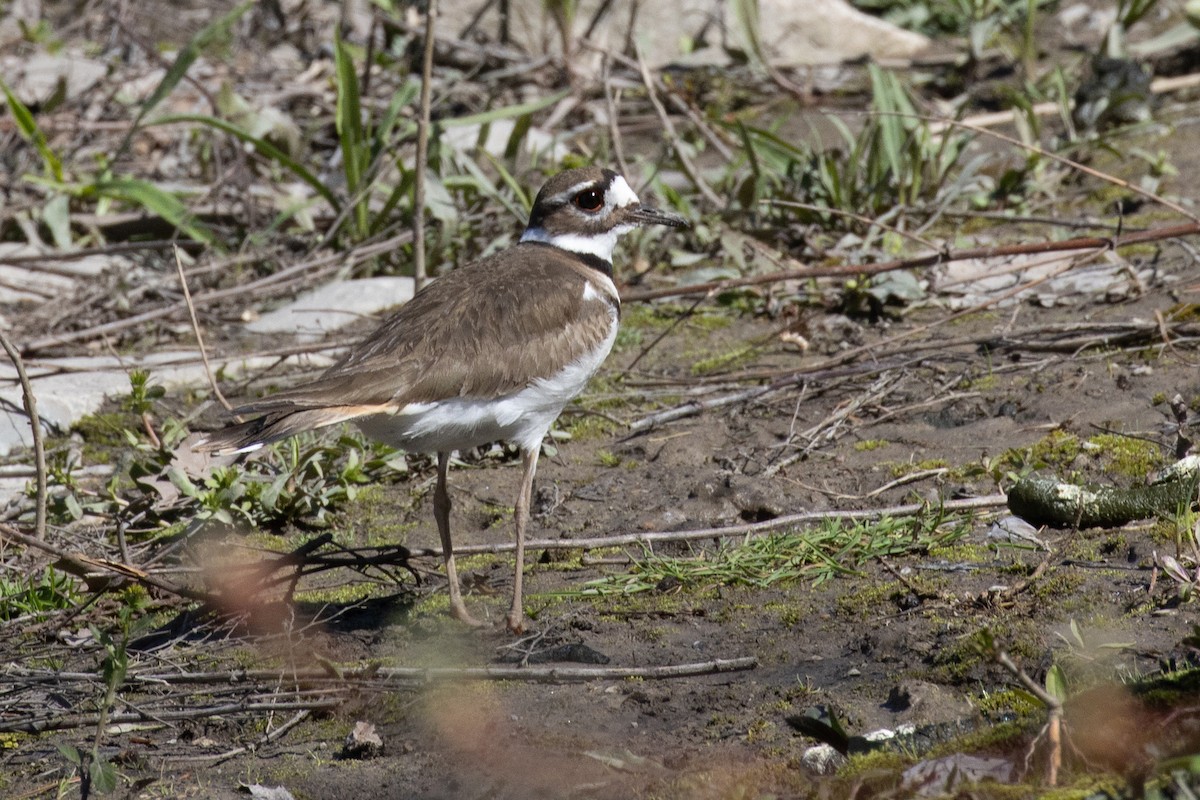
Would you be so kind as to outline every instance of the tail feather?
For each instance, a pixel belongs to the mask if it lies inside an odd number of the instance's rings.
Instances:
[[[388,412],[386,408],[374,406],[344,406],[326,408],[295,410],[271,413],[216,431],[192,445],[193,450],[222,455],[252,452],[270,443],[307,431],[328,426],[370,414]]]

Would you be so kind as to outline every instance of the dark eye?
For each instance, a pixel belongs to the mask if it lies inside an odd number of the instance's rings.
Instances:
[[[595,189],[589,189],[579,192],[574,198],[574,202],[576,206],[585,211],[590,212],[598,211],[602,207],[604,202],[603,193]]]

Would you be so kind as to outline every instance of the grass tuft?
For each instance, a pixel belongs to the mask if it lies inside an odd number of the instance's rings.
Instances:
[[[663,585],[680,586],[685,589],[702,589],[714,586],[745,586],[759,589],[804,580],[819,585],[838,576],[862,575],[861,566],[876,558],[928,552],[931,548],[949,546],[967,534],[968,527],[964,519],[948,520],[936,518],[884,519],[873,522],[829,521],[815,528],[775,533],[736,544],[726,544],[714,551],[690,558],[667,557],[648,552],[627,574],[609,576],[586,583],[575,594],[586,596],[624,595],[652,591]]]

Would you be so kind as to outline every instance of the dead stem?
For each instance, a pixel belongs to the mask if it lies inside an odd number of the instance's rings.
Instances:
[[[969,122],[949,119],[938,119],[916,115],[917,118],[929,123],[939,123],[952,127],[968,130],[999,140],[1015,147],[1048,159],[1136,194],[1154,203],[1164,206],[1196,224],[1200,224],[1200,218],[1193,212],[1178,204],[1128,181],[1088,166],[1038,146]]]
[[[1048,786],[1056,786],[1058,775],[1062,761],[1062,719],[1063,709],[1062,702],[1048,692],[1013,661],[1009,655],[993,642],[991,655],[994,661],[1009,672],[1033,695],[1047,708],[1048,715],[1047,724],[1043,730],[1046,734],[1049,747],[1046,779]]]
[[[906,377],[902,372],[896,371],[882,374],[863,393],[840,404],[835,410],[819,423],[800,433],[796,437],[807,443],[795,453],[767,467],[760,475],[764,478],[769,478],[805,457],[821,444],[831,442],[840,436],[848,427],[856,415],[866,407],[879,404],[892,392],[899,389]],[[783,445],[790,445],[790,440]]]
[[[183,267],[179,248],[175,247],[173,252],[182,290],[206,376],[214,395],[226,410],[232,413],[233,407],[223,394],[217,382],[209,360],[185,273]]]
[[[894,226],[885,224],[881,220],[872,218],[846,210],[793,201],[787,201],[768,198],[758,201],[762,204],[777,207],[804,209],[846,217],[862,223],[870,227],[876,227],[911,241],[932,251],[940,251],[944,249],[930,241],[910,232],[902,230]]]
[[[4,333],[0,332],[0,344],[8,355],[14,365],[22,390],[24,408],[30,420],[32,440],[35,458],[36,482],[37,497],[36,502],[35,533],[37,541],[44,540],[46,535],[48,494],[47,479],[47,470],[40,418],[38,414],[36,399],[19,350]]]
[[[437,0],[428,0],[424,31],[419,108],[418,135],[414,168],[414,202],[412,228],[414,264],[414,289],[420,291],[427,279],[427,269],[424,237],[425,219],[425,186],[428,155],[429,134],[431,123],[431,94],[433,55],[435,47],[435,26],[437,14]]]
[[[656,85],[647,65],[639,52],[637,56],[637,64],[650,101],[659,117],[667,140],[679,161],[681,167],[689,179],[712,206],[717,210],[725,205],[720,198],[702,177],[687,152],[687,148],[680,146],[680,138],[674,124],[658,96]]]

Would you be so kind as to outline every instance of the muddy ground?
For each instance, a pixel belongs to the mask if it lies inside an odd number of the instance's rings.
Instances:
[[[1195,321],[1199,286],[1193,242],[1162,240],[1104,255],[1049,256],[1051,268],[1089,277],[1077,286],[1038,284],[1037,293],[1002,302],[1005,285],[960,292],[977,274],[915,269],[922,291],[880,308],[842,279],[781,282],[709,297],[626,303],[618,346],[586,394],[561,418],[554,452],[541,460],[531,537],[562,544],[533,550],[526,563],[527,637],[502,630],[514,570],[510,553],[467,555],[460,567],[471,611],[496,625],[475,632],[448,618],[440,558],[426,554],[360,572],[345,567],[304,578],[291,596],[221,580],[220,570],[295,550],[326,533],[340,546],[436,548],[430,462],[422,457],[331,513],[321,528],[188,530],[188,548],[135,540],[134,561],[162,577],[222,588],[226,602],[217,610],[153,590],[96,592],[71,611],[7,623],[0,645],[0,726],[37,717],[47,732],[0,735],[0,796],[17,797],[88,795],[62,746],[88,751],[103,727],[99,754],[120,773],[114,797],[235,799],[280,786],[299,800],[350,798],[508,798],[1041,797],[1051,755],[1046,710],[983,643],[985,632],[1036,685],[1065,677],[1064,797],[1108,797],[1156,784],[1170,758],[1200,753],[1195,682],[1197,608],[1188,583],[1163,571],[1165,554],[1196,570],[1187,515],[1105,529],[1008,531],[1001,493],[1032,469],[1073,479],[1136,487],[1171,460],[1179,437],[1169,400],[1200,408]],[[1113,233],[1112,200],[1130,201],[1124,232],[1178,221],[1153,204],[1078,173],[1024,208],[1021,221],[958,217],[927,235],[964,246],[1051,240],[1085,230]],[[451,474],[455,544],[467,547],[508,542],[520,469],[512,451],[465,454]],[[1176,171],[1157,188],[1194,208],[1195,102],[1180,96],[1157,114],[1166,125],[1117,142],[1123,152],[1159,150]],[[106,283],[39,309],[5,308],[14,329],[41,336],[121,294]],[[105,700],[103,631],[120,647],[120,610],[134,608],[127,680],[110,704],[120,719],[95,719]],[[249,303],[237,298],[200,312],[213,351],[249,352],[280,345],[231,335]],[[823,740],[798,718],[825,714],[853,737],[912,726],[913,734],[873,746],[853,738],[849,762],[811,750]],[[52,530],[63,549],[118,560],[115,526],[94,520]],[[193,340],[183,317],[126,334],[115,343],[131,356]],[[628,425],[691,400],[732,396],[793,376],[776,390],[630,432]],[[800,512],[837,518],[868,511],[860,532],[816,552],[820,521],[771,525]],[[201,392],[172,394],[155,413],[211,429],[221,417]],[[571,540],[621,534],[712,530],[685,541],[579,549]],[[143,301],[175,300],[174,264],[164,250],[138,262],[158,281]],[[737,579],[730,565],[760,537],[776,535],[776,559]],[[359,721],[374,726],[382,749],[346,758],[343,743]],[[618,263],[618,277],[633,291],[676,283],[682,270],[640,275]],[[737,660],[745,668],[677,677],[629,672]],[[475,208],[480,225],[453,257],[479,254],[483,234],[512,226]],[[1148,174],[1146,158],[1092,162],[1136,183]],[[10,569],[41,569],[52,556],[5,551]],[[762,236],[786,254],[801,225]],[[247,395],[282,382],[278,375],[227,389]],[[568,679],[553,669],[608,669],[598,678]],[[454,672],[492,666],[506,670],[492,676]],[[127,453],[118,447],[104,453],[121,468]],[[384,674],[408,668],[446,668],[444,672]],[[99,321],[130,311],[103,306]],[[645,249],[665,261],[661,239]],[[249,184],[270,177],[244,169]],[[795,574],[769,583],[773,569]]]
[[[239,783],[283,786],[299,798],[757,797],[913,791],[901,769],[921,758],[959,751],[991,754],[1024,773],[1026,752],[1045,716],[974,643],[984,628],[1038,681],[1057,663],[1084,697],[1075,730],[1101,740],[1068,757],[1072,782],[1093,773],[1117,785],[1150,762],[1133,720],[1156,713],[1120,686],[1183,666],[1195,653],[1183,643],[1195,623],[1194,605],[1177,603],[1174,584],[1154,569],[1156,551],[1175,552],[1163,530],[1137,524],[1114,530],[1038,531],[1040,546],[994,535],[1002,507],[950,516],[964,528],[944,546],[859,562],[847,547],[843,572],[817,585],[805,577],[762,589],[703,580],[663,583],[647,593],[590,598],[570,594],[596,578],[630,572],[624,563],[590,565],[574,550],[530,553],[526,601],[534,633],[520,641],[501,627],[474,632],[447,618],[438,558],[414,558],[422,583],[407,578],[400,594],[342,573],[301,585],[296,615],[262,613],[235,631],[165,615],[173,644],[134,655],[132,671],[170,664],[209,670],[369,665],[475,667],[528,659],[530,669],[601,662],[616,670],[752,657],[757,666],[746,671],[666,679],[603,678],[581,682],[446,679],[415,686],[347,681],[333,704],[249,753],[213,758],[257,741],[292,712],[189,721],[111,734],[106,747],[139,797],[240,797]],[[1052,326],[1171,318],[1194,271],[1191,255],[1170,243],[1152,255],[1154,275],[1139,295],[1115,304],[1094,298],[1048,308],[1029,303],[969,316],[908,341],[946,341],[1041,330],[1026,347],[936,346],[891,367],[883,360],[746,403],[674,421],[633,437],[583,426],[573,414],[563,420],[577,434],[542,464],[532,536],[538,539],[726,527],[804,511],[867,509],[993,495],[997,476],[1036,464],[1128,486],[1139,481],[1115,466],[1114,446],[1078,448],[1104,431],[1122,431],[1172,446],[1164,397],[1200,395],[1189,344],[1161,345],[1155,332],[1138,345],[1066,354],[1049,345]],[[694,385],[692,364],[750,342],[761,346],[743,369],[797,369],[841,352],[847,343],[871,344],[946,317],[933,306],[896,318],[828,325],[828,314],[809,318],[807,353],[779,341],[780,321],[716,311],[677,326],[644,356],[613,403],[614,380],[673,315],[626,312],[632,330],[579,407],[630,420],[648,406],[636,383]],[[428,468],[371,491],[336,515],[332,528],[344,543],[396,541],[412,548],[436,547]],[[507,542],[520,465],[494,457],[453,470],[454,530],[461,545]],[[817,706],[833,711],[852,735],[913,723],[928,738],[888,756],[859,757],[836,777],[816,777],[801,759],[815,742],[786,721]],[[462,569],[474,612],[500,624],[511,583],[511,555],[468,557]],[[63,770],[55,742],[87,740],[68,732],[22,743],[8,759],[11,797]],[[765,478],[764,472],[808,443],[797,436],[857,402],[845,424],[803,458]],[[373,723],[383,743],[382,756],[362,760],[339,758],[343,740],[358,720]],[[659,555],[701,556],[721,546],[714,538],[654,547]],[[259,536],[254,544],[290,550],[315,534],[293,530],[283,539]],[[589,556],[645,556],[638,546],[591,552]],[[1038,781],[1044,757],[1034,752],[1025,780]],[[329,604],[313,599],[339,585],[346,600]],[[221,687],[200,686],[194,702],[215,701]],[[1133,469],[1168,457],[1155,445]],[[95,669],[93,653],[60,668]],[[243,547],[244,536],[219,536],[220,547]],[[156,695],[133,692],[127,701],[154,704]],[[1095,720],[1096,708],[1131,709]]]

